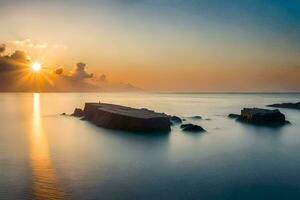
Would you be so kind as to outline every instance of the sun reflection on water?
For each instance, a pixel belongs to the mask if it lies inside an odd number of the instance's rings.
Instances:
[[[32,133],[30,136],[30,158],[33,182],[32,193],[34,199],[66,199],[66,196],[63,191],[58,182],[55,170],[54,170],[50,156],[47,138],[43,129],[40,111],[40,93],[33,93],[33,106]]]

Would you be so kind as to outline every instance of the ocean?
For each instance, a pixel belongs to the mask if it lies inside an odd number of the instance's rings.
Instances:
[[[300,94],[210,94],[150,93],[0,93],[0,199],[76,199],[80,200],[107,199],[206,199],[212,200],[259,199],[300,199],[300,111],[288,109],[280,109],[292,124],[277,128],[260,127],[239,123],[227,117],[228,113],[239,113],[243,107],[259,107],[264,108],[267,104],[300,101]],[[124,105],[139,108],[143,107],[185,118],[189,122],[201,125],[207,132],[198,134],[182,132],[179,126],[172,126],[172,131],[167,134],[151,134],[124,132],[97,127],[89,122],[68,116],[61,116],[63,112],[72,113],[75,107],[83,107],[85,102],[100,102],[98,101]],[[189,118],[195,115],[203,116],[201,120]]]

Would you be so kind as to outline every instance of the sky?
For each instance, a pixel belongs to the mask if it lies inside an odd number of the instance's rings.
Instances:
[[[39,61],[45,66],[55,69],[61,67],[68,71],[76,70],[76,63],[85,62],[87,71],[96,75],[108,77],[110,81],[117,83],[129,83],[137,87],[150,91],[191,92],[300,92],[300,1],[296,0],[96,0],[67,0],[63,1],[59,0],[40,1],[34,0],[1,0],[0,5],[0,23],[2,27],[0,34],[0,42],[7,45],[7,53],[13,53],[16,49],[26,51],[32,60]]]

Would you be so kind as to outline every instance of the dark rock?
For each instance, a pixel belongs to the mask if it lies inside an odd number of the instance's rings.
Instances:
[[[61,115],[66,115],[66,113],[62,113]]]
[[[202,117],[197,115],[195,116],[189,117],[192,119],[202,119]]]
[[[276,104],[266,105],[269,107],[285,108],[295,109],[299,109],[300,111],[300,102],[296,103],[286,103]]]
[[[165,114],[159,113],[146,109],[137,109],[118,105],[101,103],[86,103],[83,112],[85,116],[81,120],[87,120],[93,123],[98,126],[106,128],[123,130],[128,131],[151,132],[166,132],[170,131],[170,123],[169,116]]]
[[[141,108],[141,110],[152,112],[153,112],[155,111],[145,108]]]
[[[240,115],[236,114],[229,114],[228,117],[231,118],[236,119],[240,117]]]
[[[190,123],[186,124],[183,124],[179,127],[181,128],[185,128],[189,126],[190,126],[194,125]]]
[[[89,120],[84,116],[85,117],[80,118],[80,120],[85,121]]]
[[[181,126],[182,130],[186,132],[205,132],[205,128],[204,130],[201,126],[192,124],[184,124],[182,125]]]
[[[84,115],[84,111],[83,110],[79,108],[75,108],[74,112],[73,112],[72,116],[79,117],[83,117]]]
[[[241,115],[236,119],[242,122],[258,125],[269,126],[280,126],[288,123],[285,118],[285,117],[286,116],[277,109],[275,110],[262,109],[258,108],[243,108],[245,109],[241,110]]]
[[[175,124],[178,123],[182,123],[182,119],[177,116],[170,116],[170,122]]]

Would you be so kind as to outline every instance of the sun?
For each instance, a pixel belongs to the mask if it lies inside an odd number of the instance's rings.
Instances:
[[[42,65],[40,63],[36,62],[31,65],[31,70],[34,72],[38,72],[42,69]]]

